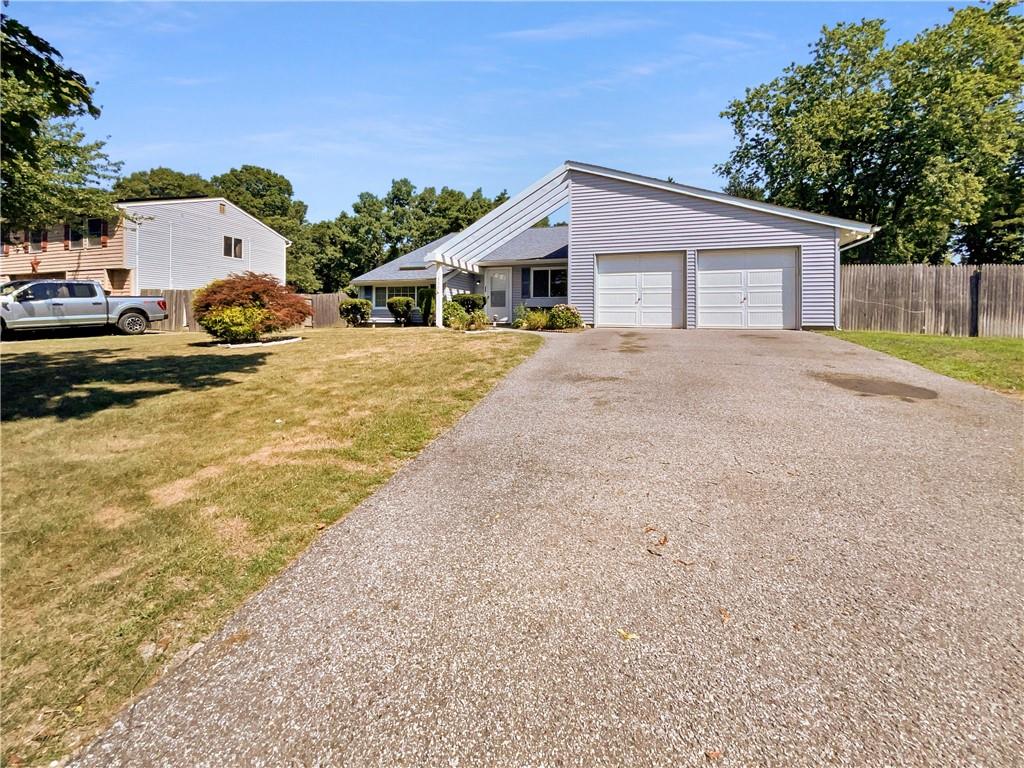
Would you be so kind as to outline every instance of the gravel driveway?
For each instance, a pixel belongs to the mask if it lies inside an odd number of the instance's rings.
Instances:
[[[1022,506],[1022,403],[841,341],[809,333],[593,330],[579,335],[555,335],[454,428],[320,539],[270,587],[253,598],[202,650],[163,679],[80,757],[80,765],[349,766],[1021,765],[1022,756]]]

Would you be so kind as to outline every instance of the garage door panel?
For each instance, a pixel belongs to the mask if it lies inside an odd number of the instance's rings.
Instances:
[[[741,287],[743,284],[743,273],[740,271],[708,271],[708,272],[698,272],[698,287],[705,287],[709,288],[720,287]]]
[[[627,273],[622,273],[600,274],[598,284],[600,288],[611,289],[635,289],[637,285],[635,272],[629,272]]]
[[[698,326],[725,328],[797,328],[796,310],[797,284],[796,253],[791,249],[752,249],[717,253],[704,251],[698,253],[697,295],[698,315]]]
[[[640,324],[637,310],[623,310],[601,309],[599,316],[599,325],[612,326],[634,327]]]
[[[655,310],[643,309],[640,313],[640,325],[646,327],[671,327],[673,324],[673,316],[671,308],[664,310]]]
[[[673,287],[672,272],[640,272],[641,286],[644,289],[657,289],[661,288],[670,290]]]
[[[700,310],[698,313],[698,327],[737,328],[743,328],[744,314],[740,308],[739,310],[725,311]]]
[[[721,291],[719,292],[710,292],[702,294],[701,306],[706,307],[737,307],[741,306],[744,293],[741,291]]]
[[[641,309],[666,309],[671,310],[673,305],[673,299],[671,293],[667,292],[663,294],[645,294],[641,304]]]
[[[749,270],[747,273],[747,282],[748,286],[777,286],[781,287],[783,284],[783,270]]]
[[[750,310],[747,314],[747,327],[758,328],[782,328],[784,320],[783,312],[780,306],[780,309],[767,311],[763,310]]]
[[[597,298],[597,325],[616,326],[672,327],[682,325],[683,311],[683,256],[679,254],[662,254],[617,254],[598,257]]]
[[[782,310],[783,304],[783,294],[781,289],[776,290],[760,291],[752,291],[748,293],[748,305],[752,307],[764,307],[775,306]]]
[[[621,307],[635,307],[637,300],[637,294],[634,292],[607,292],[602,295],[602,306],[610,308]]]

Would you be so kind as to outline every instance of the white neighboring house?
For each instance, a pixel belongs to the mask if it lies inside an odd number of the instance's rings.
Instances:
[[[227,275],[249,271],[269,273],[283,283],[286,275],[286,250],[291,241],[224,198],[181,198],[121,202],[116,205],[124,214],[119,220],[81,219],[34,230],[4,230],[2,256],[0,260],[0,280],[41,278],[96,279],[113,295],[135,294],[144,289],[196,289]]]
[[[124,264],[133,274],[133,289],[195,289],[233,273],[249,271],[269,274],[284,283],[286,271],[286,249],[292,242],[223,197],[194,199],[153,200],[117,203],[124,212]]]

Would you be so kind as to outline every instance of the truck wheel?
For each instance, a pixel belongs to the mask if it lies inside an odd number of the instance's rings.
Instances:
[[[148,327],[148,320],[141,313],[130,311],[120,316],[117,322],[117,327],[124,333],[128,335],[139,335],[145,332]]]

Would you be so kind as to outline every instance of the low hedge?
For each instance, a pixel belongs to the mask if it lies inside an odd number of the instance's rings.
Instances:
[[[554,330],[563,330],[583,327],[583,319],[578,309],[572,305],[564,304],[560,304],[553,307],[548,314],[548,321],[547,328]]]
[[[372,305],[370,301],[366,299],[350,299],[343,299],[339,305],[339,314],[349,325],[356,326],[361,326],[368,323],[372,314]]]
[[[467,313],[471,313],[475,311],[484,309],[486,302],[486,297],[480,294],[466,293],[468,294],[455,294],[451,300],[463,307]]]
[[[403,296],[398,296],[387,299],[386,304],[389,311],[395,319],[396,323],[400,323],[403,327],[409,325],[415,303],[411,297]]]
[[[443,306],[442,311],[442,317],[444,326],[457,330],[466,330],[469,324],[470,316],[462,305],[453,301],[446,301]]]

